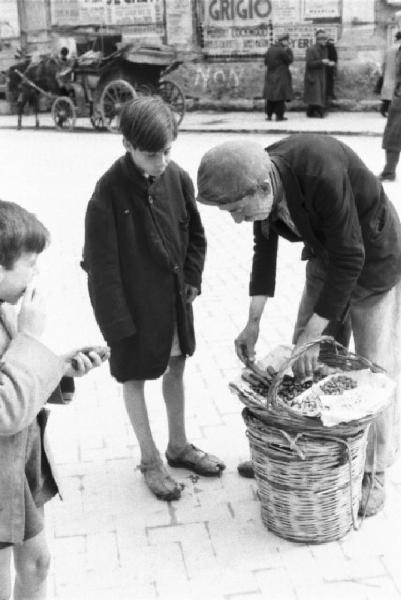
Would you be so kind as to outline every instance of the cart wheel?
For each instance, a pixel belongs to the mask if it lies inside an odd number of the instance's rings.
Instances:
[[[157,90],[157,94],[169,105],[173,112],[177,120],[177,124],[179,125],[184,117],[185,111],[185,98],[183,93],[180,87],[175,83],[169,80],[165,80],[160,82]]]
[[[99,131],[103,131],[106,129],[102,116],[98,113],[96,114],[95,114],[90,117],[90,121],[94,129]]]
[[[54,122],[57,129],[62,129],[72,131],[74,128],[76,120],[76,109],[73,102],[69,97],[60,96],[55,99],[52,105],[51,111]]]
[[[119,131],[119,115],[123,104],[135,98],[137,95],[133,86],[125,80],[113,80],[108,83],[103,90],[100,97],[99,107],[102,119],[105,126],[108,130],[115,133]]]

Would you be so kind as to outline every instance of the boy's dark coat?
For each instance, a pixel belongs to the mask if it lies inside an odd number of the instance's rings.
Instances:
[[[131,337],[132,359],[130,378],[143,380],[159,377],[166,369],[170,354],[175,319],[177,323],[181,348],[184,354],[191,355],[195,348],[192,307],[185,302],[185,282],[200,289],[206,248],[203,226],[194,199],[193,185],[188,174],[172,161],[159,179],[150,184],[134,165],[128,153],[114,163],[98,182],[87,209],[83,268],[87,271],[90,296],[96,319],[106,341],[111,344]]]
[[[347,306],[354,288],[357,284],[379,293],[390,289],[401,278],[401,225],[394,207],[389,201],[379,181],[350,148],[330,136],[307,134],[290,135],[265,149],[278,168],[283,185],[290,215],[305,244],[316,255],[321,256],[327,266],[327,278],[315,310],[320,316],[330,319],[339,319]],[[264,233],[263,221],[254,224],[255,247],[250,289],[250,295],[274,296],[278,233],[293,241],[297,239],[278,222],[274,223],[272,214],[268,238]]]

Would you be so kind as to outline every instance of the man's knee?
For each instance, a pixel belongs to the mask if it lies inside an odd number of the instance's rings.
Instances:
[[[51,558],[49,552],[46,551],[37,556],[29,557],[23,562],[16,565],[16,571],[17,575],[23,583],[33,585],[42,583],[46,580],[50,567]]]
[[[11,571],[10,566],[11,554],[12,550],[10,546],[5,548],[0,548],[0,600],[9,600],[11,596]]]

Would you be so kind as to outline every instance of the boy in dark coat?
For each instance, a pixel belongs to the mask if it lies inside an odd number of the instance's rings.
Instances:
[[[289,46],[289,34],[283,34],[278,38],[277,42],[268,49],[264,59],[264,63],[266,67],[264,90],[266,119],[271,120],[273,113],[276,114],[276,120],[281,121],[287,119],[284,117],[285,109],[285,102],[292,100],[292,78],[289,66],[293,61],[293,54],[292,50]]]
[[[301,345],[319,337],[329,325],[339,324],[350,316],[356,352],[385,368],[397,384],[393,403],[377,420],[377,454],[374,468],[374,440],[369,439],[362,491],[361,512],[365,510],[369,490],[375,473],[366,515],[372,515],[382,507],[384,502],[384,471],[394,460],[399,448],[401,388],[401,226],[397,213],[378,180],[348,146],[329,136],[308,134],[290,136],[264,149],[257,144],[242,140],[219,145],[208,152],[202,159],[198,172],[199,201],[216,205],[229,212],[236,222],[253,221],[255,243],[250,288],[251,300],[247,324],[236,340],[237,355],[244,361],[254,359],[260,321],[268,297],[274,295],[278,244],[279,236],[305,244],[303,256],[307,260],[305,289],[300,303],[293,339],[294,344]],[[317,365],[319,347],[315,344],[295,365],[295,373],[303,378],[312,374]]]
[[[145,402],[144,381],[163,376],[163,391],[168,417],[169,439],[166,455],[169,466],[187,468],[201,475],[220,475],[225,466],[219,459],[202,451],[188,443],[185,432],[183,375],[186,355],[192,355],[195,348],[192,303],[200,292],[206,247],[204,231],[194,198],[193,186],[189,175],[170,159],[171,146],[177,135],[177,126],[170,108],[159,98],[142,97],[126,104],[121,114],[120,126],[126,151],[99,180],[87,209],[85,227],[84,268],[87,272],[90,298],[98,324],[111,349],[110,367],[112,375],[122,384],[126,408],[140,446],[141,454],[140,468],[151,491],[160,499],[171,500],[180,498],[182,486],[171,477],[163,464],[152,436]]]

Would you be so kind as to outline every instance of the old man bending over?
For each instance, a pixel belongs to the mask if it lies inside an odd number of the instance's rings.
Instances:
[[[268,297],[274,297],[279,236],[304,244],[302,258],[306,261],[306,279],[294,331],[293,344],[300,345],[317,338],[331,327],[332,331],[348,321],[351,326],[356,352],[385,368],[398,384],[393,404],[377,420],[376,468],[373,469],[375,441],[369,439],[362,489],[360,512],[364,511],[371,486],[367,515],[375,514],[384,504],[385,470],[394,460],[399,447],[401,346],[401,225],[397,214],[378,180],[357,155],[346,145],[327,135],[299,134],[290,136],[264,149],[256,143],[244,140],[225,142],[211,149],[203,156],[198,171],[198,202],[216,206],[230,214],[236,223],[254,221],[254,252],[250,284],[250,304],[248,321],[235,342],[237,354],[242,361],[254,359],[260,321]],[[310,376],[317,365],[319,349],[315,344],[295,365],[295,373],[301,377]],[[239,472],[252,476],[251,463],[239,465]]]

